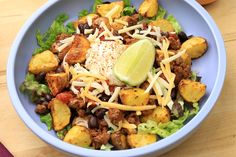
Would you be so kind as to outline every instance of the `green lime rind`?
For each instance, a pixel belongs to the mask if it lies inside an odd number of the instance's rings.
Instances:
[[[113,71],[114,75],[121,81],[130,86],[137,86],[144,82],[145,81],[147,77],[147,73],[150,71],[153,66],[155,58],[155,48],[153,44],[148,39],[144,39],[137,42],[128,47],[122,54],[118,59],[114,66]]]

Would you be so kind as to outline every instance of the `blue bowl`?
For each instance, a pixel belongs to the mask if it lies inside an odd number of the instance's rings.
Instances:
[[[201,102],[201,108],[199,113],[180,130],[174,134],[153,144],[140,148],[110,152],[86,149],[66,143],[58,139],[53,131],[49,132],[44,124],[41,123],[38,115],[34,111],[35,105],[29,102],[28,98],[19,91],[19,87],[23,80],[27,71],[27,66],[33,51],[37,45],[35,37],[35,33],[37,29],[44,31],[49,27],[51,23],[58,14],[64,12],[69,14],[72,20],[77,18],[78,11],[87,8],[91,8],[93,1],[75,0],[50,0],[35,13],[30,18],[21,29],[16,38],[12,46],[11,52],[9,57],[7,69],[7,76],[9,93],[13,104],[18,114],[25,123],[36,135],[49,144],[61,150],[70,154],[84,156],[89,156],[106,157],[110,156],[114,157],[129,156],[144,156],[149,155],[157,156],[173,148],[182,142],[197,129],[200,124],[207,116],[213,107],[220,94],[224,82],[226,67],[226,54],[222,37],[215,23],[206,11],[194,0],[180,0],[176,1],[170,0],[159,0],[162,6],[167,9],[169,13],[174,15],[183,27],[184,31],[188,34],[205,37],[209,43],[209,50],[204,56],[194,62],[192,69],[198,72],[201,77],[202,75],[202,82],[207,85],[207,94]],[[133,0],[133,3],[137,8],[143,0]]]

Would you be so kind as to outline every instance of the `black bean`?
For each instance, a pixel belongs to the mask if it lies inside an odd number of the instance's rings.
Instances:
[[[103,109],[99,109],[95,112],[95,116],[99,119],[103,119],[106,111],[108,110],[101,108]]]
[[[104,4],[110,4],[112,2],[106,1],[104,2],[102,3]]]
[[[104,93],[103,92],[100,98],[101,101],[103,101],[107,102],[110,98],[110,96],[109,96]]]
[[[44,82],[46,74],[45,72],[40,72],[40,73],[36,75],[36,80],[41,83]]]
[[[178,33],[178,36],[181,42],[182,43],[186,41],[187,39],[188,41],[188,38],[185,32],[182,31]]]
[[[98,121],[96,117],[95,116],[91,116],[88,121],[88,125],[90,129],[94,129],[99,127]]]
[[[174,88],[171,92],[171,97],[172,99],[176,99],[177,93],[176,89]]]
[[[56,73],[60,73],[64,72],[64,68],[61,66],[60,66],[56,69]]]
[[[80,32],[84,34],[84,30],[86,29],[90,29],[90,25],[89,27],[88,23],[82,23],[78,25],[78,27],[80,31]]]
[[[96,106],[97,105],[91,105],[89,106],[88,106],[86,110],[86,114],[92,114],[91,110],[92,111]]]
[[[46,101],[51,101],[52,97],[52,95],[50,94],[46,94],[45,97]]]

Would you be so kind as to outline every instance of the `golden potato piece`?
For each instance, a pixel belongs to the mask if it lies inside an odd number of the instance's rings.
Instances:
[[[29,72],[33,73],[34,74],[39,74],[41,72],[48,72],[56,69],[58,65],[58,60],[57,58],[51,51],[47,50],[41,53],[37,54],[31,58],[29,65]]]
[[[112,15],[112,18],[119,18],[121,15],[122,10],[123,12],[124,6],[124,2],[122,1],[116,1],[118,2],[113,2],[109,4],[105,4],[97,5],[97,10],[96,10],[98,14],[99,14],[103,17],[105,17],[106,16],[108,12],[110,12],[112,9],[117,8],[116,12]]]
[[[51,111],[52,116],[53,120],[53,124],[54,130],[58,131],[63,129],[64,127],[68,125],[70,121],[71,113],[69,107],[64,103],[57,99],[54,99],[50,101]]]
[[[174,28],[172,24],[168,21],[164,19],[158,19],[158,20],[150,22],[149,25],[154,26],[160,27],[160,30],[164,32],[173,32],[174,30]]]
[[[69,83],[68,76],[66,73],[47,73],[46,78],[46,80],[48,84],[49,88],[51,91],[53,95],[54,96],[55,96],[59,93],[66,87],[67,87]]]
[[[157,15],[158,9],[158,0],[144,0],[142,4],[140,6],[138,11],[140,15],[141,14],[142,16],[149,17],[153,17]]]
[[[120,91],[119,95],[122,103],[126,105],[139,106],[143,105],[147,105],[147,104],[149,100],[149,93],[145,93],[145,90],[144,90],[140,88],[134,88],[130,89],[124,89]]]
[[[68,53],[66,57],[66,62],[68,62],[70,64],[83,63],[86,59],[87,50],[90,48],[90,43],[84,36],[80,35],[75,35],[74,42],[73,40],[72,46]]]
[[[79,19],[73,22],[74,23],[74,27],[77,28],[79,24],[83,24],[87,23],[87,19],[89,16],[92,20],[97,18],[100,17],[96,14],[92,13]]]
[[[165,123],[170,121],[170,114],[169,110],[165,107],[157,106],[159,107],[155,108],[153,112],[149,115],[142,117],[142,122],[146,122],[147,120],[151,120],[156,122],[159,123]]]
[[[128,147],[127,141],[127,137],[124,135],[120,133],[116,132],[114,133],[112,133],[111,136],[111,143],[114,147],[115,145],[115,148],[120,150],[127,149]]]
[[[75,126],[74,126],[69,130],[64,139],[64,141],[69,143],[72,144],[83,147],[89,147],[92,141],[91,138],[90,134],[87,128],[86,128],[82,126],[77,125]]]
[[[193,59],[195,59],[201,57],[206,52],[208,48],[208,44],[206,40],[207,39],[205,39],[201,37],[193,37],[189,39],[182,44],[181,49],[186,49],[186,53]]]
[[[199,82],[194,81],[190,80],[184,79],[182,80],[181,80],[178,86],[178,91],[179,89],[180,94],[183,98],[185,100],[188,102],[197,102],[205,95],[206,91],[206,85],[203,84]]]
[[[148,145],[156,142],[157,140],[157,136],[155,135],[151,134],[137,133],[139,134],[135,134],[127,135],[127,141],[130,146],[130,147],[135,148],[136,148]]]

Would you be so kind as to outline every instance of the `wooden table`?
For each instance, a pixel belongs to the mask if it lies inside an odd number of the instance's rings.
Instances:
[[[223,35],[227,52],[228,62],[226,79],[222,93],[215,107],[196,133],[185,142],[173,150],[162,156],[164,157],[195,157],[199,156],[204,157],[211,157],[209,156],[220,157],[224,156],[231,157],[236,156],[236,85],[236,8],[236,4],[235,0],[218,0],[217,2],[206,7],[217,23]],[[0,0],[0,30],[0,99],[0,141],[17,157],[50,157],[54,156],[59,157],[64,157],[65,155],[47,145],[32,133],[19,118],[10,101],[6,81],[6,65],[10,48],[15,37],[20,28],[30,15],[48,0]]]

